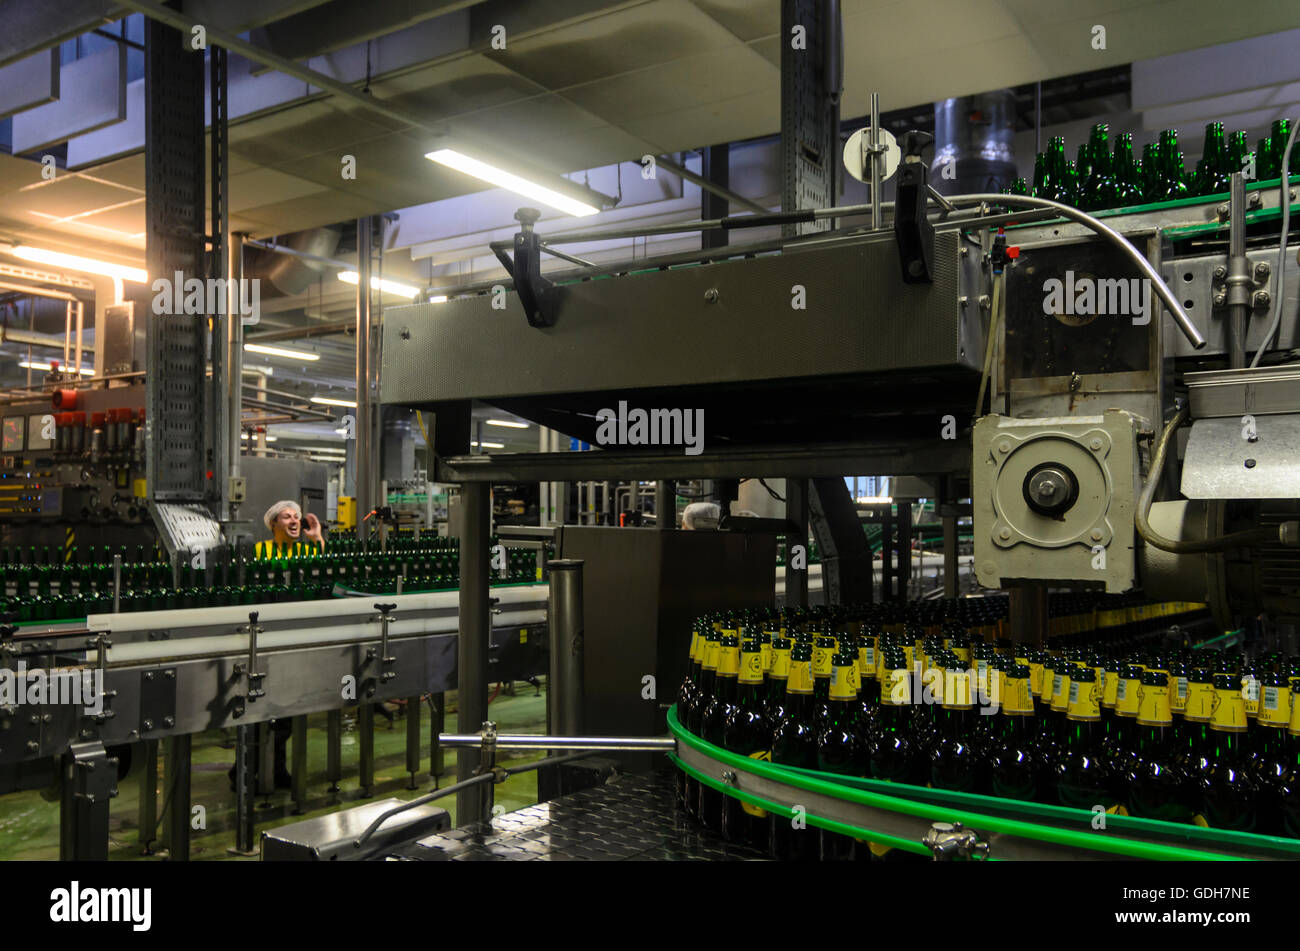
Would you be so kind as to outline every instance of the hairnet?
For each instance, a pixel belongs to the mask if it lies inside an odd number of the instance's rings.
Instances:
[[[264,516],[264,524],[268,530],[272,530],[273,524],[281,512],[287,509],[293,509],[298,515],[300,519],[302,515],[301,508],[297,502],[290,500],[282,500],[274,503],[266,512]]]

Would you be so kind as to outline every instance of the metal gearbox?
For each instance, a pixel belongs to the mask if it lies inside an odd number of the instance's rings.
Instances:
[[[1103,415],[1025,419],[986,415],[974,427],[973,502],[976,570],[979,584],[997,589],[1008,579],[1103,582],[1108,592],[1128,591],[1135,583],[1135,505],[1140,488],[1137,434],[1146,421],[1123,410],[1107,410]]]

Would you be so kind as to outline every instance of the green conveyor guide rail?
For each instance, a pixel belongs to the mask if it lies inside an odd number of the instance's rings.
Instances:
[[[803,810],[807,824],[859,839],[924,855],[930,851],[921,841],[934,822],[960,823],[989,845],[989,860],[1168,860],[1179,861],[1300,860],[1300,841],[1290,839],[1109,814],[1102,819],[1092,811],[845,776],[773,764],[729,752],[690,733],[677,721],[675,705],[668,713],[668,727],[678,742],[677,752],[669,755],[677,767],[704,784],[740,801],[784,817],[795,816],[795,806]]]

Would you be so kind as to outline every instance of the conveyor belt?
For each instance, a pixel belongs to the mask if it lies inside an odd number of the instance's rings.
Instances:
[[[465,827],[421,839],[381,854],[380,859],[399,861],[672,861],[693,860],[716,861],[766,859],[766,855],[746,846],[729,844],[680,813],[674,806],[673,769],[667,768],[650,773],[623,776],[609,783],[500,816],[476,830]]]

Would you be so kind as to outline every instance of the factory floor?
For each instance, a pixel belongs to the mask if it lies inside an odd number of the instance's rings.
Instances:
[[[326,776],[326,714],[308,717],[308,768],[307,811],[297,816],[288,789],[257,797],[256,832],[345,809],[371,800],[395,797],[405,800],[423,796],[437,787],[429,772],[429,709],[426,703],[420,711],[423,757],[416,790],[409,789],[411,777],[406,770],[406,734],[403,708],[389,704],[395,716],[393,723],[375,713],[375,782],[370,799],[363,799],[359,788],[358,746],[355,711],[345,711],[342,744],[343,776],[338,793],[331,793]],[[215,730],[193,736],[191,804],[204,807],[206,829],[191,831],[191,860],[257,860],[229,853],[235,842],[234,797],[227,774],[234,761],[233,731]],[[0,796],[0,860],[57,860],[59,855],[59,806],[56,790],[34,790]],[[139,834],[140,764],[136,762],[110,806],[109,859],[113,861],[156,861],[166,857],[165,848],[143,856]],[[499,690],[488,712],[502,733],[545,733],[546,695],[544,680],[540,691],[522,681]],[[536,803],[536,772],[516,774],[495,788],[495,802],[511,811]],[[448,749],[438,787],[455,782],[455,752]],[[456,731],[456,693],[447,691],[446,731]],[[501,756],[520,764],[542,758],[543,752]],[[455,795],[435,802],[451,813],[453,827],[456,823]],[[160,834],[163,824],[164,781],[160,779],[158,801]]]

